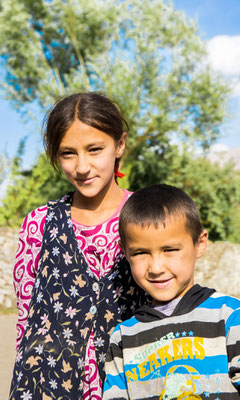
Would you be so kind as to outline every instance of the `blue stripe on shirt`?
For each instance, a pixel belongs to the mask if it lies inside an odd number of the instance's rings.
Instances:
[[[234,310],[238,308],[240,308],[240,300],[232,297],[227,296],[224,296],[220,297],[216,297],[218,298],[210,297],[208,299],[198,306],[198,308],[215,309],[221,309],[223,305],[225,305],[230,308]]]

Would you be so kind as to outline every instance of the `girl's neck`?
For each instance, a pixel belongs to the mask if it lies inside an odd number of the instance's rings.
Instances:
[[[107,190],[103,191],[94,197],[87,197],[83,196],[77,191],[74,193],[72,207],[71,209],[72,219],[82,224],[90,226],[99,224],[105,221],[111,217],[120,205],[124,196],[124,192],[114,181]]]

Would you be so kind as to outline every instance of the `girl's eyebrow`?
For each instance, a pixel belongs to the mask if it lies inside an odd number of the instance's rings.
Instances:
[[[101,141],[95,141],[92,143],[88,143],[86,146],[87,148],[94,147],[106,144],[103,142],[105,141],[99,140]],[[76,148],[77,147],[74,147],[66,145],[61,145],[60,143],[59,149],[67,149],[72,150]]]
[[[59,149],[60,150],[64,150],[62,149],[66,150],[65,149],[73,150],[74,148],[70,146],[61,146],[60,144]]]

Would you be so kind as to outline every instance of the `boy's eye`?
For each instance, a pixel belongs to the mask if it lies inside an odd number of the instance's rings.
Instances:
[[[179,251],[179,248],[168,248],[163,251],[167,252],[172,252]]]
[[[102,147],[95,147],[93,148],[92,148],[88,151],[93,152],[97,152],[102,150]]]
[[[146,251],[138,251],[131,254],[132,257],[135,256],[146,254]]]

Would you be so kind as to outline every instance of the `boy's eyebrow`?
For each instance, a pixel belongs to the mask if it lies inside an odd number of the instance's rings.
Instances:
[[[174,242],[176,243],[171,243],[167,245],[162,246],[162,248],[166,249],[166,248],[181,247],[182,247],[182,243],[180,242]]]
[[[161,246],[161,249],[169,249],[177,247],[181,247],[184,245],[180,242],[175,242]],[[141,247],[135,246],[137,247],[131,246],[133,247],[129,247],[129,251],[131,252],[136,251],[145,251],[149,248],[145,247]]]
[[[143,247],[129,247],[129,251],[143,251],[147,249]]]

